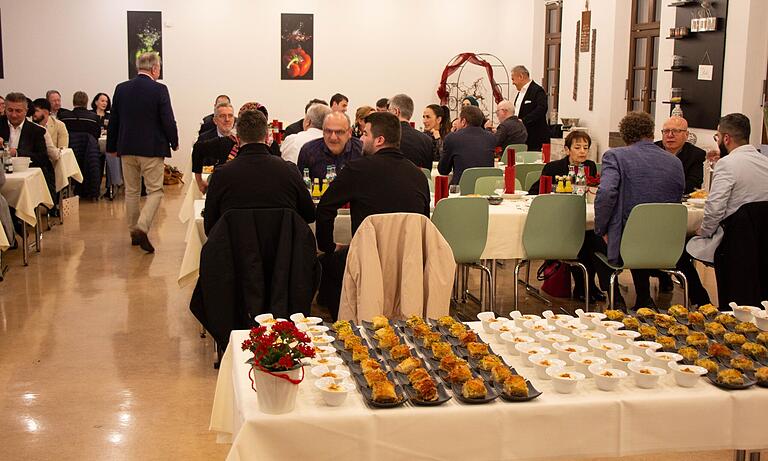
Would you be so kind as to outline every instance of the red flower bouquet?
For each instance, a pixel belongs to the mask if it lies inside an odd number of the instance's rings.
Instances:
[[[600,183],[600,175],[599,173],[595,176],[587,175],[586,179],[586,183],[587,187],[598,187]]]
[[[307,357],[311,358],[315,356],[314,348],[310,344],[310,338],[306,333],[299,331],[293,323],[288,321],[281,321],[273,324],[270,330],[263,326],[256,327],[251,329],[249,336],[242,344],[242,350],[250,350],[254,355],[253,359],[249,361],[259,368],[271,371],[286,371],[301,366],[301,359]]]

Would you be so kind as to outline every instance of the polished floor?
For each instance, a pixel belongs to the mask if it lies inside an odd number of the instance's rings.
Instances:
[[[184,225],[176,218],[182,197],[180,186],[166,187],[166,195],[150,235],[157,252],[153,256],[131,246],[125,225],[122,197],[113,202],[81,203],[79,214],[44,234],[42,254],[32,253],[28,268],[21,265],[20,250],[8,252],[5,262],[11,267],[0,287],[0,386],[4,391],[0,397],[0,460],[223,460],[230,446],[215,444],[215,436],[207,430],[216,377],[212,364],[212,343],[198,337],[198,325],[187,309],[192,287],[181,289],[175,284],[184,249]],[[657,461],[688,460],[723,461],[733,459],[730,452],[640,456],[625,459]],[[511,308],[511,265],[508,261],[499,276],[499,305],[505,312]],[[521,310],[538,313],[544,304],[523,296]],[[478,307],[470,303],[456,308],[462,316],[473,317]],[[560,300],[555,305],[571,308],[577,304]],[[678,301],[679,288],[668,302]]]

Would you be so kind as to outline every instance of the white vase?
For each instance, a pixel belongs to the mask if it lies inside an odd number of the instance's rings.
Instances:
[[[288,380],[273,376],[254,367],[252,373],[257,393],[257,399],[260,411],[267,414],[282,414],[291,412],[294,408],[299,384],[294,384]],[[276,374],[286,375],[294,380],[300,379],[302,375],[302,368],[300,367],[293,370],[274,372]]]

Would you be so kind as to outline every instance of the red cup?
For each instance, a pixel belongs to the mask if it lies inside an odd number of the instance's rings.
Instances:
[[[434,179],[434,201],[435,205],[442,199],[448,197],[449,187],[449,177],[442,175],[437,175]]]
[[[539,180],[539,195],[547,194],[551,193],[552,189],[552,176],[541,176]]]
[[[505,189],[505,193],[511,194],[515,194],[515,176],[516,178],[515,165],[511,164],[505,167],[504,175]]]
[[[551,144],[543,144],[542,147],[542,159],[544,163],[549,163],[551,158]]]
[[[502,149],[500,146],[495,147],[494,156],[498,160],[501,156],[503,150]]]

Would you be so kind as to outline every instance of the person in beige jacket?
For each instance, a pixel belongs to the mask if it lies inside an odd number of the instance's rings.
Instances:
[[[55,163],[58,159],[60,155],[59,150],[69,147],[69,136],[68,131],[64,123],[50,115],[50,104],[47,99],[39,98],[32,102],[35,111],[31,121],[33,121],[46,129],[46,144],[50,160]]]

